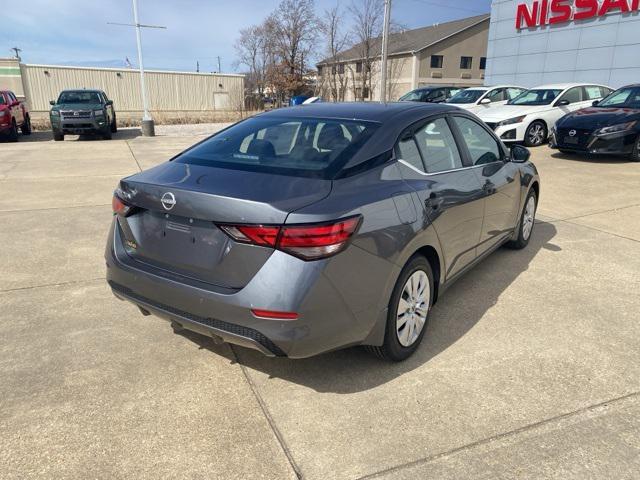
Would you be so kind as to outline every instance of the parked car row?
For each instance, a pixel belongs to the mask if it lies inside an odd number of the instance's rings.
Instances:
[[[456,87],[444,86],[419,88],[401,97],[399,101],[417,101],[431,103],[449,103],[474,113],[490,127],[504,143],[522,143],[530,147],[539,146],[549,141],[551,147],[565,153],[625,155],[636,161],[640,161],[640,85],[630,85],[616,90],[604,85],[583,83],[545,84],[531,89],[516,86],[504,85],[458,89],[457,93],[450,95]]]

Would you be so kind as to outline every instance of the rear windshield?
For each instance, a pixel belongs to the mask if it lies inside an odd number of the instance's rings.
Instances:
[[[447,103],[458,104],[470,104],[476,102],[482,95],[486,93],[486,90],[462,90],[449,99]]]
[[[177,157],[174,161],[180,163],[298,176],[332,178],[342,167],[366,142],[378,127],[377,123],[344,120],[308,118],[263,117],[258,116],[239,123],[213,136]]]
[[[100,97],[98,93],[94,92],[87,92],[80,91],[76,92],[62,92],[60,95],[57,103],[62,104],[71,104],[75,103],[80,104],[97,104],[101,103]]]
[[[532,89],[524,92],[512,100],[507,103],[510,105],[522,105],[526,106],[545,105],[551,104],[562,91],[559,89]]]
[[[600,102],[596,107],[623,108],[631,108],[636,109],[640,108],[640,87],[629,87],[625,88],[622,88],[612,93]]]

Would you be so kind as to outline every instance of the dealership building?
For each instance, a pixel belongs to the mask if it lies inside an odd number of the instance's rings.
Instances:
[[[615,88],[632,83],[640,83],[640,0],[493,0],[490,23],[485,84],[513,84],[531,87],[542,84],[565,82],[584,82],[605,84]]]

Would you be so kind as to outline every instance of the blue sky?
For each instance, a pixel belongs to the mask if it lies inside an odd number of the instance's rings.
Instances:
[[[22,49],[23,62],[31,63],[109,66],[123,66],[126,56],[136,65],[135,33],[132,28],[107,25],[107,22],[132,23],[131,0],[24,0],[2,11],[3,25],[0,29],[0,57],[11,56],[10,47],[17,46]],[[143,30],[144,67],[179,70],[195,70],[196,61],[200,62],[201,71],[216,70],[217,55],[222,56],[222,70],[227,72],[236,71],[233,67],[234,55],[233,45],[240,29],[260,22],[278,5],[277,0],[139,0],[141,23],[165,25],[167,30]],[[492,0],[393,0],[393,19],[409,29],[488,12]],[[316,10],[320,12],[336,4],[336,0],[316,0]],[[340,5],[345,8],[351,0],[340,0]]]

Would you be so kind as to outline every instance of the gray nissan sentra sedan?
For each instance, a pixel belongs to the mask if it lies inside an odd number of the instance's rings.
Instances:
[[[135,303],[144,315],[152,314],[170,321],[175,330],[188,329],[227,342],[252,348],[270,356],[306,357],[352,345],[364,345],[385,359],[400,361],[411,355],[421,343],[431,307],[455,279],[503,244],[517,249],[526,247],[532,235],[540,181],[527,149],[516,145],[509,151],[488,127],[471,114],[450,105],[407,103],[376,104],[370,103],[333,104],[322,103],[270,111],[230,126],[157,167],[122,179],[113,197],[114,218],[106,249],[107,279],[116,297]]]

